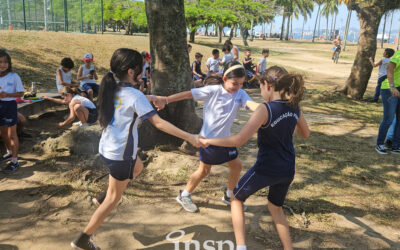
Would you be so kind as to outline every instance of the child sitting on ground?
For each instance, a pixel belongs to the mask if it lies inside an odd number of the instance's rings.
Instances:
[[[93,102],[86,98],[81,96],[79,92],[76,88],[64,87],[61,91],[62,99],[53,98],[44,96],[41,97],[59,104],[68,104],[70,111],[70,116],[64,122],[60,122],[58,125],[62,127],[73,122],[77,116],[80,122],[79,124],[78,122],[79,128],[84,128],[97,121],[98,115],[97,109]]]
[[[243,65],[246,71],[247,79],[247,81],[250,83],[254,83],[252,82],[256,81],[256,74],[255,69],[254,71],[255,65],[253,64],[253,60],[251,57],[251,51],[250,49],[246,49],[245,54],[245,56],[243,60]]]
[[[142,83],[140,84],[139,89],[144,93],[148,95],[151,91],[150,78],[150,63],[151,57],[149,53],[145,51],[144,50],[141,54],[143,59],[142,80]],[[146,89],[146,91],[143,90]]]
[[[72,81],[72,73],[71,71],[74,67],[74,63],[71,58],[63,58],[61,62],[61,67],[57,69],[56,74],[56,83],[57,89],[59,93],[63,87],[78,87],[81,85],[80,84],[74,81]]]
[[[99,87],[99,86],[96,82],[98,79],[97,73],[93,64],[93,58],[94,60],[93,54],[89,53],[86,53],[83,58],[84,64],[79,67],[78,71],[77,80],[80,81],[80,86],[82,90],[86,92],[88,98],[92,101],[93,101],[93,97],[98,95]]]
[[[206,64],[206,65],[208,72],[208,76],[211,73],[218,73],[219,71],[219,62],[222,60],[219,57],[219,50],[217,49],[213,49],[212,52],[212,57],[208,58]]]
[[[374,96],[372,100],[372,102],[378,102],[380,94],[381,86],[382,82],[387,78],[387,66],[390,61],[390,58],[394,55],[395,51],[392,49],[388,48],[383,52],[383,57],[378,63],[374,63],[373,59],[370,57],[369,59],[372,66],[375,67],[379,66],[378,79],[378,80]]]
[[[266,59],[269,55],[269,49],[263,49],[262,52],[262,58],[258,63],[257,67],[257,71],[260,76],[263,75],[266,69],[267,65],[267,61]]]
[[[202,73],[201,68],[201,63],[203,56],[202,54],[197,52],[195,55],[195,59],[196,59],[192,64],[193,80],[203,80],[206,76],[206,75]]]
[[[225,66],[233,60],[233,57],[230,51],[231,51],[230,47],[228,45],[224,45],[223,49],[222,50],[224,54],[224,55],[221,61],[220,60],[220,65],[222,66],[219,73],[222,75],[224,70]]]

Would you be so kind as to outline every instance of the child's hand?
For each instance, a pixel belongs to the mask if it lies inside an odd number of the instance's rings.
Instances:
[[[372,57],[371,56],[369,59],[372,63],[373,61]]]
[[[167,104],[166,99],[166,97],[158,96],[153,96],[153,104],[156,106],[157,110],[158,111],[159,111],[165,108],[166,102]]]
[[[200,142],[199,141],[199,135],[191,134],[189,140],[188,138],[188,142],[194,146],[194,147],[198,148],[202,146]]]
[[[211,144],[208,143],[208,139],[205,138],[200,136],[199,141],[202,147],[205,148],[209,146]]]
[[[41,98],[45,100],[50,99],[46,96],[41,96]]]
[[[59,122],[58,125],[59,127],[63,127],[65,125],[64,122]]]

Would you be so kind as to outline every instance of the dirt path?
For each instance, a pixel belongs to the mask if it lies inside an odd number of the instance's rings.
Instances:
[[[95,234],[95,242],[104,249],[149,249],[156,250],[179,249],[205,249],[204,244],[220,249],[234,249],[228,247],[234,240],[229,209],[220,202],[228,171],[227,166],[214,166],[210,175],[197,189],[193,199],[200,205],[200,213],[192,214],[184,212],[174,199],[179,189],[183,188],[188,176],[198,165],[198,158],[177,152],[167,152],[154,150],[147,153],[152,159],[143,174],[130,187],[120,203]],[[97,193],[107,185],[105,179],[95,183],[85,179],[77,166],[86,159],[79,159],[63,156],[61,151],[55,158],[49,158],[32,151],[33,145],[47,138],[60,136],[62,131],[53,127],[66,113],[61,110],[51,115],[30,121],[30,132],[35,137],[23,142],[21,157],[22,168],[19,172],[11,176],[0,175],[0,249],[69,249],[69,242],[84,228],[95,208],[91,205],[89,196]],[[351,248],[358,249],[395,248],[400,249],[400,229],[377,223],[360,211],[365,211],[355,207],[351,209],[347,205],[327,207],[328,198],[314,197],[316,204],[311,208],[290,196],[289,203],[295,214],[287,210],[294,245],[298,248]],[[290,48],[290,54],[271,58],[271,62],[289,66],[307,72],[312,80],[307,83],[311,86],[319,82],[329,85],[334,84],[333,79],[345,79],[349,71],[349,62],[344,59],[342,64],[334,65],[323,55],[312,55]],[[266,205],[267,201],[266,192],[259,192],[245,203],[250,207],[246,213],[249,249],[277,249],[281,246]],[[365,126],[359,121],[348,119],[339,114],[334,116],[307,106],[307,117],[314,133],[325,131],[327,135],[338,136],[355,131],[358,136],[354,139],[369,144],[374,143],[371,138],[376,132],[376,127]],[[255,136],[250,142],[240,149],[240,154],[244,164],[244,169],[248,169],[254,162],[257,152]],[[233,127],[233,132],[237,132],[248,119],[251,114],[242,110]],[[297,189],[296,184],[310,177],[300,169],[296,176],[293,192]],[[262,101],[257,90],[248,91],[256,101]],[[366,187],[353,183],[353,189],[361,189]],[[190,247],[185,248],[185,241],[192,241]],[[309,189],[303,192],[305,203]],[[393,181],[393,188],[398,191],[398,185]],[[300,164],[304,160],[306,156],[300,155]],[[313,190],[316,196],[320,190]],[[310,217],[314,213],[320,217]],[[174,238],[181,243],[173,243]],[[320,152],[317,147],[315,154]],[[171,233],[178,230],[184,231]]]

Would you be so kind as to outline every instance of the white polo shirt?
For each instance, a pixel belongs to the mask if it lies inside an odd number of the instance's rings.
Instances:
[[[137,127],[140,119],[145,120],[157,114],[145,96],[142,92],[131,87],[122,87],[115,93],[115,102],[114,104],[115,110],[113,119],[109,125],[103,130],[99,145],[99,153],[107,159],[119,161],[132,159],[136,159],[138,140],[138,136]]]
[[[5,92],[10,94],[13,93],[24,92],[24,90],[21,79],[17,73],[11,72],[6,75],[7,76],[1,77],[0,78],[0,92]],[[13,101],[17,99],[14,97],[7,97],[5,98],[1,98],[0,100],[3,101]]]
[[[223,57],[221,61],[223,64],[223,65],[220,70],[221,75],[222,74],[224,70],[224,65],[228,64],[229,62],[233,61],[233,57],[231,53],[227,53],[229,54],[225,54]]]
[[[262,74],[265,72],[267,64],[267,61],[265,57],[262,57],[258,63],[260,65],[258,69],[258,71]]]
[[[240,108],[245,108],[248,101],[252,100],[245,91],[241,89],[237,92],[233,94],[226,91],[222,85],[212,85],[199,88],[191,89],[194,100],[204,100],[203,115],[203,124],[200,135],[209,138],[214,138],[230,136],[230,129],[235,119]]]
[[[211,73],[212,72],[218,73],[219,71],[219,63],[221,60],[220,58],[214,59],[214,57],[209,57],[206,63],[206,64],[208,67]]]

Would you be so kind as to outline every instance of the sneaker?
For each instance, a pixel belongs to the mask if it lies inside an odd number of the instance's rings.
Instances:
[[[179,191],[179,195],[176,198],[177,202],[181,204],[184,209],[189,212],[194,213],[198,211],[198,209],[197,207],[192,200],[190,196],[183,196],[181,195],[182,191]]]
[[[224,190],[224,194],[221,200],[222,200],[222,202],[229,206],[231,205],[231,198],[227,196],[227,192],[225,191]],[[246,211],[247,211],[248,207],[244,204],[243,205],[243,210]]]
[[[105,192],[100,195],[92,199],[92,203],[97,207],[99,207],[102,203],[104,200],[106,196],[106,192]]]
[[[1,161],[7,161],[13,156],[9,153],[4,154],[1,158]]]
[[[79,125],[79,128],[85,128],[89,126],[88,123],[84,123],[84,124]]]
[[[400,154],[400,148],[391,148],[390,151],[391,153],[396,154]]]
[[[384,145],[385,149],[392,149],[392,141],[390,140],[386,140]]]
[[[81,121],[77,121],[79,122],[75,122],[71,125],[76,126],[81,126],[82,125]]]
[[[20,167],[18,162],[15,163],[11,162],[3,169],[3,172],[6,174],[10,174],[14,173],[19,170]]]
[[[71,243],[71,247],[75,249],[88,250],[100,250],[100,248],[94,243],[90,240],[90,236],[87,235],[83,233],[81,233],[81,235],[73,241]]]
[[[388,153],[384,146],[382,145],[376,145],[375,149],[378,153],[383,155],[387,155]]]

